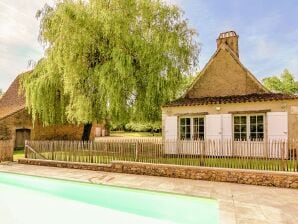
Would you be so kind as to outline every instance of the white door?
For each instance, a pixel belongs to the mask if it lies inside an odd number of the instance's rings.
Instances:
[[[267,115],[267,128],[268,142],[269,156],[273,158],[283,158],[287,157],[287,143],[286,145],[288,138],[288,113],[286,112],[268,112]]]

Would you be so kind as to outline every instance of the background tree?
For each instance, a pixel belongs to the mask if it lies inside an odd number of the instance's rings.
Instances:
[[[46,47],[45,56],[36,66],[33,72],[23,78],[22,85],[26,94],[26,103],[34,120],[40,118],[46,125],[67,122],[79,124],[85,124],[84,138],[85,140],[90,132],[92,122],[100,122],[107,117],[115,121],[120,121],[134,119],[145,121],[155,121],[161,118],[160,106],[166,102],[177,97],[183,87],[183,78],[195,68],[197,64],[199,49],[195,40],[196,32],[189,28],[187,21],[183,17],[183,12],[176,6],[167,4],[159,0],[96,0],[84,1],[67,0],[58,2],[54,7],[46,6],[36,14],[40,19],[40,40]]]
[[[266,87],[270,90],[283,93],[290,94],[298,94],[298,81],[295,81],[295,79],[294,75],[290,73],[286,68],[281,75],[279,76],[281,77],[274,76],[263,79],[263,82]]]

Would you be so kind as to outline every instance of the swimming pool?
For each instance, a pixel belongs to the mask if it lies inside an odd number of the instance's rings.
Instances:
[[[136,223],[141,224],[146,223],[150,224],[171,223],[196,224],[194,223],[211,224],[218,223],[218,204],[216,200],[174,194],[140,190],[127,188],[60,180],[6,173],[0,172],[0,224],[21,224],[54,223],[58,224],[71,223],[82,223],[86,224],[105,223]]]

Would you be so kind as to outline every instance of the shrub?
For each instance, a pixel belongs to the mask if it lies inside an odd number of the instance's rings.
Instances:
[[[131,122],[125,125],[125,131],[138,132],[153,132],[158,133],[156,132],[161,132],[161,123],[159,122],[149,123],[145,123]]]

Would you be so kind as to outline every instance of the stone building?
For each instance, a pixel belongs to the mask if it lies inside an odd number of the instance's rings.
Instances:
[[[28,113],[25,107],[25,97],[19,94],[19,80],[20,76],[18,76],[13,82],[0,100],[0,140],[11,140],[14,144],[14,148],[23,148],[25,140],[81,140],[83,131],[83,126],[71,125],[59,125],[43,126],[41,122],[36,121],[33,126],[32,118]],[[107,133],[105,130],[105,126],[96,124],[97,125],[93,125],[91,133],[91,139],[93,139],[97,136]]]
[[[244,65],[240,62],[238,44],[238,35],[233,31],[220,34],[217,40],[217,47],[216,51],[209,61],[198,75],[184,96],[163,106],[162,110],[163,120],[163,138],[166,139],[190,140],[229,139],[242,142],[253,141],[261,143],[275,139],[282,139],[286,140],[298,137],[298,96],[275,93],[271,92],[264,87]],[[183,150],[188,150],[186,145]],[[173,154],[177,150],[174,147]]]

